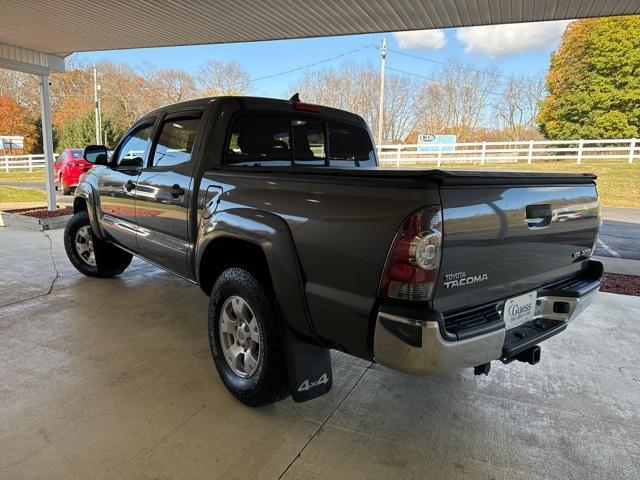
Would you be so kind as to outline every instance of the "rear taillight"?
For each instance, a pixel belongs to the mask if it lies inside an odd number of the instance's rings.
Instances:
[[[411,214],[397,233],[387,259],[379,291],[380,296],[410,300],[430,300],[437,279],[440,262],[442,237],[442,215],[439,207],[425,207]]]

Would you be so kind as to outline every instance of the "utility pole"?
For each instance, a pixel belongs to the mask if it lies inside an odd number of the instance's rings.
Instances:
[[[382,45],[380,50],[381,60],[380,92],[379,105],[378,128],[378,136],[377,141],[378,145],[382,145],[383,139],[384,113],[385,84],[385,69],[386,63],[387,45],[387,41],[385,36],[382,40]]]
[[[98,85],[97,76],[97,70],[94,66],[93,70],[94,78],[94,90],[95,112],[95,118],[96,140],[96,144],[101,145],[102,143],[101,115],[100,108],[100,101],[98,96],[98,92],[100,89],[100,85]]]

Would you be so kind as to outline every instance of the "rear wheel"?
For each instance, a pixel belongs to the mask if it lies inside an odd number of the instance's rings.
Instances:
[[[208,326],[209,340],[213,359],[220,376],[228,390],[244,404],[255,407],[269,404],[288,396],[288,389],[286,367],[282,349],[279,321],[272,299],[268,294],[265,285],[244,268],[229,268],[223,272],[214,284],[210,300]]]
[[[65,249],[69,259],[76,269],[85,275],[89,276],[106,278],[122,273],[131,262],[132,255],[94,236],[91,227],[87,211],[82,211],[75,214],[69,221],[65,229],[64,238]]]

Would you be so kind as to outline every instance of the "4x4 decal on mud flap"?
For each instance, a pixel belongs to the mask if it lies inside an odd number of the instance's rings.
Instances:
[[[327,384],[329,381],[329,376],[324,372],[318,379],[318,380],[310,382],[308,379],[305,379],[302,384],[298,388],[298,392],[304,392],[309,390],[312,388],[317,387],[321,385]]]

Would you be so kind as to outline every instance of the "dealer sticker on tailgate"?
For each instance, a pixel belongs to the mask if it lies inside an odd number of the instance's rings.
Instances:
[[[523,323],[533,320],[535,312],[537,293],[534,291],[507,300],[505,303],[503,315],[507,330],[515,327]]]

